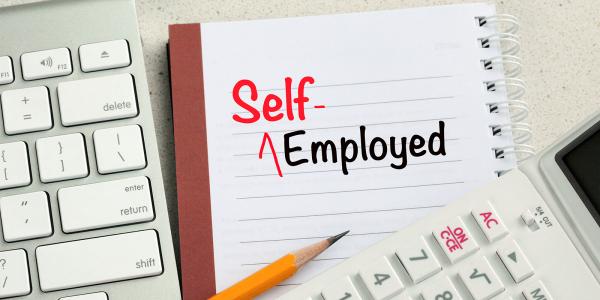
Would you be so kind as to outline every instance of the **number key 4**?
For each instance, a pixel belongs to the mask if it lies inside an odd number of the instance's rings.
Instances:
[[[384,300],[390,299],[394,296],[399,294],[403,291],[404,286],[397,274],[390,263],[387,257],[381,257],[362,269],[360,272],[361,277],[373,298],[377,300],[381,299]]]

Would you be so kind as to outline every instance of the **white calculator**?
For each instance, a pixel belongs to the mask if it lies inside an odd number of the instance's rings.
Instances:
[[[340,264],[284,295],[281,299],[344,300],[374,299],[423,300],[497,299],[556,300],[600,300],[600,113],[596,113],[551,146],[516,169],[500,177],[497,181],[471,193]]]

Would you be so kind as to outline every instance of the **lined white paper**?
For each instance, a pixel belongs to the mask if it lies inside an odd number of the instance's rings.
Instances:
[[[349,234],[292,278],[264,296],[274,296],[308,279],[462,195],[467,191],[496,177],[494,171],[514,163],[494,159],[489,111],[485,104],[503,96],[486,92],[483,81],[502,77],[501,71],[484,71],[480,59],[499,55],[498,49],[481,49],[477,39],[492,32],[478,26],[475,17],[495,14],[493,6],[481,4],[464,5],[340,15],[224,23],[203,24],[201,33],[203,58],[215,265],[217,289],[221,290],[287,253],[346,230],[352,230]],[[377,136],[385,139],[407,137],[417,133],[426,137],[438,128],[439,120],[445,123],[446,156],[408,157],[408,166],[399,170],[389,166],[398,160],[390,156],[380,161],[358,159],[348,165],[348,176],[342,173],[339,161],[312,164],[310,142],[333,140],[339,149],[342,136],[359,141],[359,126],[366,126],[367,141]],[[294,89],[303,76],[313,76],[315,83],[306,87],[306,121],[296,119],[271,122],[263,120],[250,124],[234,122],[232,115],[250,116],[233,101],[232,88],[241,79],[253,80],[259,90],[257,102],[249,101],[250,91],[244,88],[242,96],[260,111],[265,95],[273,93],[285,100],[284,78],[292,77]],[[307,133],[292,138],[290,143],[303,149],[290,155],[294,159],[308,158],[309,163],[291,168],[284,160],[283,134],[302,129]],[[265,131],[270,134],[284,177],[278,177],[271,152],[267,150],[262,160],[257,157]]]

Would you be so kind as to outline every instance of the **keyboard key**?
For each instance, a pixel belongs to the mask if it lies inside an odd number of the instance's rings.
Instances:
[[[321,294],[325,300],[361,300],[362,298],[358,293],[351,280],[349,277],[345,277],[340,280],[334,282],[323,290]]]
[[[2,222],[2,227],[4,238],[7,242],[11,242],[37,238],[46,237],[52,235],[52,227],[48,199],[48,195],[44,192],[35,192],[19,195],[8,196],[0,198],[0,215]]]
[[[4,122],[4,126],[6,134],[16,134],[46,130],[52,128],[52,120],[48,89],[45,87],[33,87],[23,89],[3,91],[1,95],[2,111]]]
[[[56,49],[48,50],[26,53],[21,56],[21,61],[23,77],[26,80],[33,80],[68,75],[72,73],[72,67],[70,53],[69,49],[65,48],[60,48]]]
[[[89,72],[110,69],[129,66],[131,62],[128,44],[126,40],[116,40],[90,44],[82,45],[79,49],[79,54],[81,62],[81,65],[83,72]]]
[[[98,130],[93,134],[97,163],[99,173],[103,174],[140,169],[146,167],[146,162],[143,139],[141,129],[138,125],[131,125],[122,127]]]
[[[106,293],[102,292],[98,292],[98,293],[87,294],[83,295],[72,296],[60,298],[59,300],[108,300],[108,297]]]
[[[523,290],[523,294],[527,300],[551,300],[553,299],[543,283],[540,280],[533,285],[524,291]]]
[[[58,92],[60,111],[63,125],[69,126],[113,120],[134,117],[138,112],[133,77],[129,74],[118,74],[109,76],[66,82],[58,83]]]
[[[448,221],[446,225],[438,230],[433,232],[433,235],[447,256],[451,263],[453,263],[475,252],[480,248],[471,235],[460,217],[457,217],[455,220]]]
[[[89,174],[88,169],[87,159],[84,141],[82,133],[72,134],[39,139],[36,143],[36,147],[41,181],[45,183],[73,179],[86,177]]]
[[[0,56],[0,85],[12,83],[14,80],[14,75],[12,63],[12,59],[10,57],[6,56],[2,56],[1,58]]]
[[[482,201],[474,206],[471,212],[473,217],[488,240],[488,241],[493,242],[498,240],[507,235],[508,231],[503,222],[495,210],[491,203]]]
[[[26,252],[21,249],[16,250],[4,251],[0,252],[0,298],[4,298],[28,295],[31,291],[29,277],[30,279],[29,272]]]
[[[433,255],[431,251],[424,240],[421,237],[417,243],[408,243],[403,247],[396,250],[396,254],[407,271],[414,283],[418,283],[428,278],[441,271],[441,266],[437,259]]]
[[[519,246],[513,239],[508,242],[505,245],[498,249],[497,253],[498,255],[516,283],[519,283],[523,281],[534,274],[534,271],[531,265]]]
[[[126,179],[93,184],[59,189],[58,194],[58,200],[63,231],[67,233],[113,226],[149,221],[153,220],[154,214],[149,179],[143,176]]]
[[[373,298],[377,300],[382,299],[390,299],[394,296],[399,294],[403,291],[404,286],[397,274],[386,257],[382,257],[372,262],[360,270],[360,276],[367,287]]]
[[[112,282],[159,275],[163,272],[157,233],[153,230],[135,232],[43,246],[36,248],[36,254],[41,291],[46,292]]]
[[[463,300],[452,283],[448,278],[440,277],[428,285],[428,289],[423,290],[421,294],[424,300]]]
[[[19,187],[29,185],[31,182],[28,153],[26,144],[23,142],[12,142],[14,143],[0,144],[0,190],[15,187]]]
[[[502,293],[505,289],[503,285],[485,257],[481,257],[464,264],[459,273],[459,276],[467,288],[474,300],[488,300]]]

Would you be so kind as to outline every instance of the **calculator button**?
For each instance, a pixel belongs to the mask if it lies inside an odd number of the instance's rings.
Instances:
[[[402,292],[404,286],[387,258],[388,257],[381,257],[360,270],[360,276],[367,287],[373,298],[377,300],[382,299],[388,299]]]
[[[146,176],[131,178],[58,189],[58,200],[63,231],[67,233],[113,226],[149,221],[155,217],[152,203],[150,182]]]
[[[2,111],[4,122],[4,126],[6,134],[16,134],[46,130],[52,128],[52,121],[49,97],[48,89],[45,87],[34,87],[30,88],[4,91],[1,95]]]
[[[11,58],[7,56],[4,56],[0,57],[0,85],[12,83],[14,80],[14,76]]]
[[[26,144],[23,142],[12,142],[14,143],[0,144],[0,190],[9,188],[29,185],[31,182],[28,153]]]
[[[543,283],[539,280],[538,282],[531,286],[523,292],[523,294],[527,300],[551,300],[553,299]]]
[[[503,292],[505,289],[503,285],[485,257],[480,257],[464,265],[459,272],[459,276],[472,296],[474,300],[488,300]]]
[[[448,278],[440,277],[430,283],[427,290],[422,291],[421,295],[424,300],[462,300],[462,297],[458,293],[456,289],[452,283]]]
[[[508,234],[508,231],[503,222],[495,210],[491,203],[487,202],[482,202],[475,205],[471,213],[473,217],[476,221],[482,231],[485,235],[488,241],[493,242],[498,240]]]
[[[471,235],[460,217],[448,222],[444,227],[443,227],[438,230],[433,232],[435,238],[447,256],[451,263],[453,263],[475,252],[480,248]]]
[[[59,83],[57,88],[61,116],[63,125],[68,126],[78,125],[119,119],[128,118],[136,116],[138,112],[133,78],[131,74],[119,74],[107,76]]]
[[[144,149],[144,144],[141,129],[138,125],[131,125],[122,127],[98,130],[94,132],[93,136],[98,168],[99,173],[103,174],[140,169],[146,167],[146,161]]]
[[[72,69],[70,51],[66,48],[59,48],[57,49],[48,50],[26,53],[21,56],[21,62],[23,74],[23,78],[26,80],[33,80],[72,74]]]
[[[13,250],[0,252],[0,262],[2,269],[0,276],[0,298],[6,298],[26,295],[31,292],[29,277],[28,265],[26,252],[21,249]]]
[[[44,237],[52,235],[52,228],[49,211],[48,196],[45,192],[34,192],[25,194],[9,196],[0,198],[0,215],[2,223],[2,229],[5,241],[11,242],[36,238]]]
[[[67,297],[59,298],[59,300],[108,300],[108,297],[106,293],[102,292],[98,292],[98,293],[87,294],[83,295],[71,296]]]
[[[498,255],[516,283],[519,283],[526,279],[534,274],[534,271],[531,265],[520,248],[514,240],[509,241],[505,245],[498,249],[497,253]]]
[[[45,183],[86,177],[89,174],[88,169],[86,153],[84,141],[82,134],[72,134],[46,138],[39,139],[36,143],[36,147],[41,181]]]
[[[82,45],[79,49],[79,54],[81,62],[81,67],[84,72],[89,72],[110,69],[129,66],[131,62],[130,57],[128,44],[126,40],[116,40],[90,44]]]
[[[351,280],[349,277],[345,277],[342,279],[334,282],[323,290],[321,294],[325,300],[360,300],[362,299],[358,293]]]
[[[402,264],[407,271],[414,283],[418,283],[428,278],[441,271],[441,266],[437,259],[433,256],[431,251],[423,239],[418,239],[421,241],[398,249],[396,253]]]

